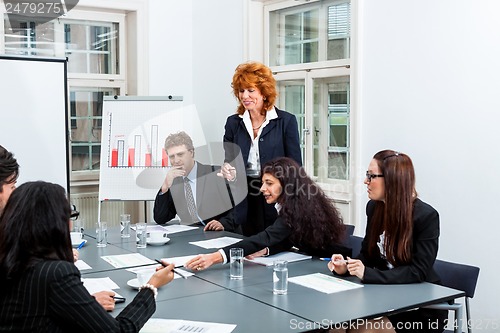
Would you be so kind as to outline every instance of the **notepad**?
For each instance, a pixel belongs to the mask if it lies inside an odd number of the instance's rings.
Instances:
[[[245,259],[248,260],[248,261],[267,266],[272,266],[274,261],[277,260],[285,260],[289,262],[293,262],[305,260],[313,258],[310,256],[294,252],[285,251],[277,254],[272,255],[265,257],[259,257],[252,259]]]

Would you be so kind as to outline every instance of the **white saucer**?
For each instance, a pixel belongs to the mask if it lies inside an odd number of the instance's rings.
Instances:
[[[132,279],[128,281],[127,280],[127,285],[134,289],[139,289],[140,285],[138,279],[136,278],[134,278]]]
[[[72,247],[75,248],[76,248],[82,243],[80,242],[84,242],[84,245],[82,246],[85,246],[87,242],[86,238],[85,240],[84,238],[83,240],[77,243],[72,243]]]
[[[157,246],[166,244],[170,239],[171,238],[166,237],[161,240],[159,241],[153,241],[149,238],[147,238],[147,244],[150,245],[155,245]]]

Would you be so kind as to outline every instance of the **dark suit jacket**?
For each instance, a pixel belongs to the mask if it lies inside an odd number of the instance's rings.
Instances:
[[[293,159],[300,165],[302,165],[302,159],[300,147],[298,127],[297,121],[294,115],[276,108],[278,118],[270,120],[269,124],[264,127],[260,136],[259,143],[259,154],[261,166],[273,159],[279,157],[289,157]],[[232,143],[241,149],[241,153],[245,164],[247,163],[252,140],[247,131],[242,118],[237,113],[228,117],[225,126],[225,133],[223,139],[224,143]],[[239,152],[233,147],[226,145],[225,154],[225,160],[229,162],[234,160]]]
[[[321,257],[329,257],[335,253],[343,254],[345,256],[351,256],[351,249],[341,244],[336,244],[332,243],[328,249],[321,249],[294,243],[290,239],[292,232],[290,228],[281,217],[278,217],[274,223],[261,232],[252,236],[246,238],[234,244],[223,248],[227,259],[229,259],[229,252],[230,248],[243,248],[245,257],[246,256],[268,247],[270,248],[270,254],[274,254],[280,252],[289,250],[293,247],[298,248],[300,252],[306,253],[310,255]]]
[[[216,175],[217,168],[197,162],[196,199],[196,206],[199,216],[205,223],[215,219],[222,223],[230,231],[229,225],[232,221],[232,205],[229,188],[224,179]],[[168,191],[162,194],[160,189],[156,197],[154,207],[154,219],[158,224],[162,224],[166,223],[174,218],[177,213],[182,221],[186,221],[191,224],[191,217],[188,210],[186,201],[183,181],[183,177],[177,177]]]
[[[73,263],[59,260],[45,260],[38,263],[24,274],[20,279],[10,280],[3,284],[0,293],[0,332],[48,332],[52,333],[65,332],[101,332],[105,333],[118,332],[138,332],[155,311],[156,307],[153,292],[148,289],[141,290],[134,299],[115,319],[88,293],[80,279],[80,273]]]
[[[278,117],[269,121],[269,122],[263,129],[259,139],[259,155],[261,168],[267,162],[275,158],[282,157],[288,157],[293,159],[300,165],[302,165],[302,159],[300,147],[298,127],[297,121],[294,115],[276,108]],[[238,180],[235,185],[238,189],[247,188],[246,184],[243,186],[237,183],[245,179],[245,168],[248,160],[252,139],[249,134],[242,119],[237,113],[228,117],[225,126],[225,133],[223,138],[225,154],[225,161],[231,163],[236,167]],[[234,212],[234,222],[240,224],[244,224],[247,222],[248,208],[248,202],[245,197],[240,191],[235,191],[236,205]],[[274,207],[264,205],[266,210],[265,215],[265,221],[252,221],[261,230],[274,221]],[[259,227],[262,222],[263,228]],[[238,158],[240,153],[242,157]],[[241,163],[238,162],[242,159]]]
[[[357,259],[362,260],[365,266],[365,270],[363,282],[368,283],[386,284],[428,282],[436,283],[439,282],[439,277],[433,269],[433,265],[437,255],[438,249],[440,229],[439,228],[439,214],[434,208],[417,198],[414,203],[413,216],[413,245],[412,252],[413,258],[410,264],[389,269],[387,267],[385,259],[381,258],[380,253],[373,257],[368,256],[368,242],[366,238],[363,240],[360,254]],[[370,229],[372,225],[372,219],[376,201],[369,201],[366,208],[366,211],[368,219],[366,231],[366,235],[370,235]]]

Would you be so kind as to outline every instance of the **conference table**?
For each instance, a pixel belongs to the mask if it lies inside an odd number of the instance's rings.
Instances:
[[[272,291],[273,268],[248,261],[244,261],[244,278],[240,280],[232,280],[229,276],[229,265],[215,265],[205,270],[199,271],[186,279],[178,278],[158,289],[157,308],[153,318],[173,319],[230,324],[236,325],[234,332],[305,332],[363,318],[372,318],[396,313],[431,304],[450,301],[464,296],[464,292],[429,283],[387,285],[367,284],[359,288],[328,294],[294,283],[289,283],[287,295],[275,295]],[[202,228],[169,234],[170,241],[162,246],[148,246],[144,249],[137,249],[133,229],[130,238],[121,238],[119,226],[108,229],[108,243],[106,247],[97,248],[94,233],[86,233],[87,244],[80,250],[80,258],[92,268],[81,271],[82,279],[108,277],[120,287],[116,292],[126,298],[126,302],[116,304],[115,310],[111,314],[115,316],[133,299],[137,291],[127,284],[136,274],[127,270],[135,266],[115,268],[101,257],[123,254],[139,253],[150,259],[170,258],[214,252],[216,249],[206,249],[189,243],[227,236],[242,239],[241,235],[223,231],[204,232]],[[314,273],[331,274],[325,262],[313,257],[312,259],[289,263],[288,268],[289,278]],[[356,277],[346,277],[348,281],[359,283]]]

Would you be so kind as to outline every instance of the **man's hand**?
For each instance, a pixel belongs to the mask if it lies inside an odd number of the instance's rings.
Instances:
[[[205,225],[204,230],[205,231],[223,231],[224,229],[223,225],[218,221],[216,220],[212,220]]]
[[[172,185],[173,181],[175,178],[185,176],[185,170],[182,169],[182,167],[171,167],[169,171],[167,173],[164,181],[161,188],[161,192],[163,193],[167,192]]]

